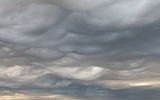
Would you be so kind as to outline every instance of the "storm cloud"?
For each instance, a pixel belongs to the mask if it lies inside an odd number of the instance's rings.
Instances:
[[[154,0],[97,0],[13,0],[0,0],[0,98],[7,100],[7,97],[14,98],[19,97],[20,100],[52,100],[50,99],[59,100],[104,100],[159,100],[160,82],[160,35],[160,1]]]

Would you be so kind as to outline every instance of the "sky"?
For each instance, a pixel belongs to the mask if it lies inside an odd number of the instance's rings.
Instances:
[[[160,100],[160,27],[160,0],[0,0],[0,100],[79,100]]]

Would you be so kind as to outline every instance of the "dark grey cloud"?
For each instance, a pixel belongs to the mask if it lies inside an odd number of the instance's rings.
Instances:
[[[88,100],[98,98],[116,100],[131,100],[135,99],[146,100],[157,100],[160,98],[158,95],[159,90],[155,89],[155,87],[159,87],[160,83],[159,77],[160,67],[159,69],[160,53],[159,47],[160,17],[159,11],[160,9],[160,2],[156,0],[136,0],[132,1],[128,0],[79,0],[19,0],[0,0],[0,86],[5,93],[13,94],[19,92],[20,90],[29,92],[34,93],[41,91],[48,94],[55,93],[64,94],[58,99],[65,100],[65,96],[69,97],[72,100],[73,98],[78,100],[84,97]],[[147,86],[140,90],[138,86]],[[39,100],[46,97],[39,98],[31,98],[34,100],[38,99]],[[80,98],[74,98],[69,96],[80,96]],[[150,91],[155,92],[155,95],[153,95]],[[148,86],[151,86],[149,90]],[[54,91],[50,89],[55,89]]]
[[[33,92],[36,96],[37,94],[37,97],[35,97],[36,100],[39,99],[37,100],[42,99],[38,97],[38,96],[40,93],[42,97],[42,93],[48,93],[49,91],[49,94],[44,94],[46,95],[57,94],[68,95],[72,97],[83,98],[87,98],[84,100],[91,100],[88,98],[92,98],[94,100],[129,100],[141,99],[142,100],[159,100],[160,96],[159,95],[160,89],[158,88],[154,88],[150,86],[145,87],[135,87],[131,88],[119,89],[115,90],[102,87],[98,86],[90,86],[77,84],[73,84],[66,87],[58,88],[47,88],[37,87],[29,88],[24,86],[23,89],[17,88],[8,88],[8,93],[7,91],[3,91],[3,88],[0,88],[3,92],[2,91],[1,95],[8,95],[6,94],[10,95],[16,92],[20,94],[24,94],[24,93],[28,95],[33,95]],[[27,90],[32,91],[32,94],[26,91],[29,91]],[[11,89],[12,91],[12,92],[10,91]],[[63,100],[65,98],[61,99]],[[25,88],[25,92],[24,90]],[[77,100],[79,100],[78,98]],[[78,90],[80,91],[77,91]]]

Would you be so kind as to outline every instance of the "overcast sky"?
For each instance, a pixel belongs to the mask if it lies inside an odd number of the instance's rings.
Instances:
[[[160,0],[0,0],[0,99],[7,100],[160,100]]]

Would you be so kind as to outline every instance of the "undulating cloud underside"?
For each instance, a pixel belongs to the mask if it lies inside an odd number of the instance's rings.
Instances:
[[[0,0],[0,99],[7,100],[160,100],[160,0]]]

